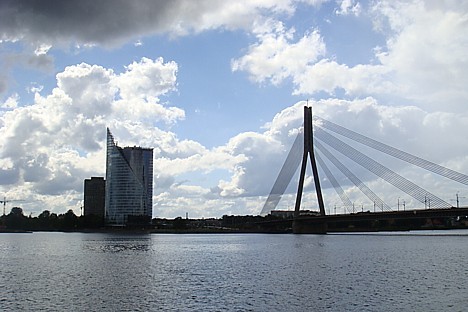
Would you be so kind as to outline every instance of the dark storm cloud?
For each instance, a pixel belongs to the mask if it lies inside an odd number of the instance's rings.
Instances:
[[[52,0],[47,1],[35,0],[2,0],[0,4],[0,31],[2,40],[20,40],[24,39],[30,42],[43,43],[54,43],[71,40],[81,43],[93,43],[111,45],[116,44],[135,34],[140,35],[168,31],[178,10],[184,1],[163,1],[141,0],[137,1],[117,0],[86,0],[74,1]]]

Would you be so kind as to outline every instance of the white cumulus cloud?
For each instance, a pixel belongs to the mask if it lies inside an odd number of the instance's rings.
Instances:
[[[184,111],[175,107],[168,107],[159,103],[159,97],[174,90],[176,86],[177,65],[172,62],[165,62],[161,59],[152,60],[145,58],[139,62],[135,62],[128,66],[123,73],[117,74],[112,70],[96,65],[91,65],[84,63],[67,67],[57,75],[57,86],[48,94],[42,95],[35,93],[33,103],[25,106],[17,106],[18,96],[12,96],[2,105],[3,111],[0,111],[0,153],[3,165],[0,174],[0,185],[16,185],[9,188],[8,196],[31,196],[35,193],[50,197],[41,200],[52,202],[55,196],[82,191],[83,179],[93,175],[103,175],[105,168],[105,126],[115,129],[123,143],[133,144],[141,142],[151,147],[156,146],[161,137],[172,137],[171,133],[156,128],[158,123],[169,124],[184,118]],[[178,143],[177,138],[171,148],[175,150]],[[135,140],[142,136],[144,140]],[[151,132],[151,127],[157,131]],[[187,149],[186,145],[180,149]]]
[[[315,95],[324,92],[333,95],[342,90],[349,98],[372,96],[393,101],[402,99],[430,110],[436,110],[442,107],[449,111],[463,111],[468,95],[465,87],[468,83],[468,41],[467,4],[459,5],[450,1],[432,2],[431,1],[378,1],[372,4],[365,14],[359,14],[360,19],[372,19],[376,33],[385,37],[385,46],[375,46],[371,52],[374,57],[367,62],[351,66],[337,61],[335,55],[327,55],[326,39],[318,28],[300,37],[293,29],[286,29],[278,22],[275,27],[265,28],[257,36],[257,43],[252,44],[244,55],[232,62],[232,70],[248,72],[253,81],[260,83],[267,81],[277,85],[287,79],[295,84],[294,94]],[[353,1],[341,1],[340,14],[348,13],[354,8],[361,10],[361,6]]]
[[[288,77],[299,75],[307,65],[313,64],[317,59],[325,53],[325,45],[318,31],[313,31],[304,35],[298,40],[294,42],[295,29],[286,29],[281,22],[277,22],[272,29],[258,34],[258,42],[250,47],[247,54],[240,58],[232,61],[232,69],[235,71],[243,70],[249,72],[252,79],[257,82],[263,82],[267,79],[274,84],[278,84]]]

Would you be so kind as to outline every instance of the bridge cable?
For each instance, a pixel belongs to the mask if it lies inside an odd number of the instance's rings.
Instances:
[[[375,206],[387,211],[392,211],[392,209],[377,195],[369,188],[355,175],[343,164],[329,151],[316,139],[314,142],[315,145],[322,154],[333,163],[333,165],[341,171],[354,185],[358,187],[361,191],[366,196],[373,202]]]
[[[332,173],[320,156],[319,153],[315,153],[315,157],[319,165],[334,188],[336,192],[339,196],[344,206],[348,212],[352,212],[351,208],[353,205],[349,198],[345,193]]]
[[[391,170],[381,165],[371,159],[367,157],[361,157],[360,162],[355,159],[349,157],[349,153],[353,151],[351,147],[345,143],[327,133],[328,135],[342,145],[346,152],[347,153],[342,153],[366,169],[372,172],[383,179],[406,193],[410,192],[414,192],[418,190],[418,186],[414,184],[406,184],[405,179],[395,173]],[[357,151],[358,155],[365,155]],[[347,148],[350,151],[346,151]],[[376,167],[375,164],[378,164]],[[428,193],[427,191],[424,192]]]
[[[275,209],[298,168],[302,158],[303,150],[303,145],[304,135],[301,131],[297,136],[280,171],[276,180],[264,205],[261,212],[261,215],[265,215],[270,213],[271,211]]]
[[[341,146],[345,148],[345,152],[339,151],[368,170],[372,172],[391,184],[418,200],[426,204],[432,202],[432,207],[450,207],[450,205],[436,196],[405,179],[389,169],[379,164],[363,154],[357,151],[345,143],[325,132],[330,138],[334,138],[335,142],[341,144]]]
[[[321,128],[317,128],[315,133],[318,138],[339,152],[352,160],[366,169],[372,172],[383,179],[419,201],[426,204],[428,200],[433,203],[433,207],[446,208],[452,206],[443,200],[404,178],[388,168],[380,164],[327,132]]]
[[[463,184],[468,185],[468,175],[463,174],[442,166],[390,146],[348,129],[319,117],[315,117],[320,121],[321,127],[341,135],[367,146],[404,161],[452,180]]]
[[[434,208],[434,200],[436,200],[436,207],[445,208],[450,207],[450,205],[444,201],[427,191],[419,187],[415,184],[410,182],[384,166],[377,163],[368,157],[361,157],[361,163],[353,159],[352,160],[356,162],[366,169],[372,172],[381,178],[385,181],[391,184],[413,197],[422,202],[427,206],[431,207],[431,201]],[[338,141],[343,144],[343,146],[352,150],[350,146],[336,138],[334,138]],[[418,194],[419,193],[420,197],[418,198],[410,194]],[[349,152],[346,152],[346,156],[348,156]],[[378,165],[376,169],[375,164],[379,164]]]

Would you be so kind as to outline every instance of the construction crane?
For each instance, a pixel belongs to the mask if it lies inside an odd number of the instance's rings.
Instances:
[[[3,200],[0,200],[0,203],[3,203],[3,216],[5,216],[6,212],[6,204],[7,202],[18,201],[22,201],[20,200],[7,200],[5,196]]]
[[[3,215],[5,216],[6,203],[11,201],[7,201],[5,196],[3,201],[1,200],[0,199],[0,203],[3,203]]]

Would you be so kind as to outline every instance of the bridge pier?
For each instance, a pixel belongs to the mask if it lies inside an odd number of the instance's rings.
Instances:
[[[311,220],[307,219],[295,218],[293,221],[292,225],[292,229],[294,234],[327,234],[328,230],[328,225],[327,221],[323,219],[311,222]]]

